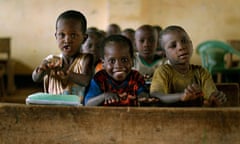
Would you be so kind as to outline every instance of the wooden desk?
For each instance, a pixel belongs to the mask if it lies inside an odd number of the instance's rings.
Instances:
[[[224,108],[174,108],[140,107],[81,107],[59,106],[38,106],[19,104],[0,104],[0,137],[1,143],[12,144],[18,144],[22,143],[27,144],[37,143],[66,144],[81,144],[139,144],[174,144],[178,143],[187,144],[236,144],[240,142],[240,107]]]

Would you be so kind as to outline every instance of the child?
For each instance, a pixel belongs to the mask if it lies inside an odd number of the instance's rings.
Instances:
[[[85,33],[87,24],[85,16],[81,13],[73,10],[63,12],[57,19],[56,24],[56,31],[55,36],[61,53],[59,56],[55,56],[51,55],[44,59],[40,65],[33,71],[32,77],[35,82],[39,82],[44,81],[44,91],[51,94],[72,94],[79,95],[83,96],[84,89],[89,83],[92,75],[93,69],[92,64],[93,66],[93,56],[90,54],[85,54],[79,53],[79,49],[84,42],[87,37]]]
[[[127,28],[125,29],[120,33],[130,39],[134,48],[135,52],[137,52],[137,50],[135,44],[135,30],[131,28]]]
[[[139,102],[141,102],[147,99],[148,95],[144,86],[145,81],[142,75],[136,71],[132,69],[134,53],[134,50],[130,40],[124,36],[120,35],[111,35],[104,40],[103,47],[104,56],[103,63],[103,67],[104,69],[95,74],[94,78],[91,81],[90,86],[86,94],[85,99],[85,105],[90,106],[137,106]]]
[[[217,90],[215,85],[210,74],[207,70],[200,66],[190,64],[190,59],[192,55],[193,49],[192,42],[190,38],[186,32],[182,27],[178,26],[169,26],[161,32],[160,41],[161,46],[164,50],[166,54],[167,59],[169,60],[169,64],[162,65],[157,68],[154,74],[152,81],[150,90],[151,96],[159,98],[163,104],[163,106],[202,106],[203,104],[206,106],[217,106],[225,102],[226,100],[225,94]]]
[[[113,24],[109,24],[106,31],[106,36],[108,36],[116,34],[121,34],[121,28],[118,24],[112,23]]]
[[[102,61],[100,55],[101,57],[101,44],[104,37],[98,30],[88,30],[87,32],[88,36],[87,40],[84,43],[81,48],[81,51],[84,53],[90,53],[94,55],[94,59],[95,73],[96,73],[100,70],[102,69]]]
[[[134,67],[137,70],[143,75],[144,75],[146,82],[150,83],[152,78],[152,76],[156,68],[160,65],[166,62],[166,60],[155,53],[156,51],[158,38],[158,34],[157,33],[151,25],[142,25],[136,30],[135,35],[136,49],[137,47],[138,52],[136,56],[136,61]]]
[[[166,56],[164,54],[164,52],[160,46],[160,41],[159,40],[160,34],[162,30],[162,27],[158,25],[154,25],[153,28],[157,31],[158,37],[157,42],[158,44],[157,45],[156,54],[162,57]]]

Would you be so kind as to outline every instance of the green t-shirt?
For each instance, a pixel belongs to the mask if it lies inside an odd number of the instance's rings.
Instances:
[[[160,66],[155,70],[152,81],[150,89],[150,92],[159,92],[165,94],[178,93],[182,93],[186,87],[190,84],[196,83],[197,84],[201,87],[204,95],[204,99],[208,99],[212,92],[216,91],[217,90],[214,82],[211,75],[207,70],[200,66],[196,65],[190,65],[190,69],[186,74],[182,74],[178,72],[169,64],[165,64]]]

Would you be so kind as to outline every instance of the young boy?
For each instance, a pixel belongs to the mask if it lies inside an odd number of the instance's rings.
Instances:
[[[106,32],[106,36],[114,35],[117,34],[121,34],[121,28],[118,24],[112,23],[108,25]]]
[[[137,106],[139,102],[147,100],[148,96],[147,92],[144,86],[145,81],[142,75],[136,71],[132,69],[134,53],[134,50],[130,40],[124,36],[120,35],[111,35],[104,40],[103,47],[104,56],[103,63],[103,67],[104,69],[98,72],[91,81],[90,86],[86,94],[85,99],[85,105],[90,106]]]
[[[73,10],[68,10],[70,11],[66,11],[59,15],[56,22],[56,31],[55,36],[61,53],[59,56],[55,56],[51,55],[44,59],[40,65],[32,72],[32,77],[35,82],[40,82],[44,79],[44,91],[51,94],[72,94],[84,96],[83,95],[85,87],[89,84],[93,71],[93,56],[90,54],[83,54],[79,52],[79,50],[82,44],[86,40],[87,36],[85,33],[87,24],[85,16],[81,13]]]
[[[143,75],[144,75],[146,82],[150,83],[151,82],[152,76],[156,68],[160,65],[166,62],[166,60],[155,53],[157,48],[158,39],[158,35],[156,31],[154,30],[153,26],[149,25],[142,25],[136,30],[135,35],[136,49],[137,47],[138,52],[136,56],[136,59],[134,67],[137,70]]]
[[[217,106],[225,102],[226,100],[225,94],[217,90],[215,85],[210,74],[207,70],[200,66],[190,64],[190,59],[192,55],[193,49],[192,42],[190,38],[186,32],[182,27],[178,26],[170,26],[161,31],[160,42],[161,46],[164,50],[167,58],[169,60],[169,64],[162,65],[157,68],[154,74],[152,81],[150,90],[151,96],[159,98],[163,105],[164,106]]]
[[[135,30],[131,28],[127,28],[125,29],[120,33],[124,36],[125,36],[130,39],[134,48],[135,52],[137,52],[137,50],[135,44]]]
[[[102,50],[101,48],[101,44],[103,40],[104,36],[97,30],[88,30],[87,33],[88,37],[86,41],[84,43],[81,48],[82,53],[90,53],[94,55],[94,59],[95,73],[96,73],[102,69],[101,51]]]

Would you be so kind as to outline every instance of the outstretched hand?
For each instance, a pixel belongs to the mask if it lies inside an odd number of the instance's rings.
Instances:
[[[60,70],[61,66],[62,66],[62,62],[60,58],[50,58],[52,59],[47,59],[43,60],[39,66],[38,67],[38,72],[44,72],[48,73],[53,70],[53,71]]]
[[[109,93],[104,93],[104,97],[105,101],[104,99],[104,104],[109,104],[116,103],[120,101],[120,97],[115,93],[113,93],[107,92]]]
[[[199,85],[195,84],[190,84],[192,85],[188,85],[187,88],[184,89],[184,93],[182,97],[181,96],[181,101],[187,101],[194,100],[200,97],[203,97],[203,93],[202,90]]]

